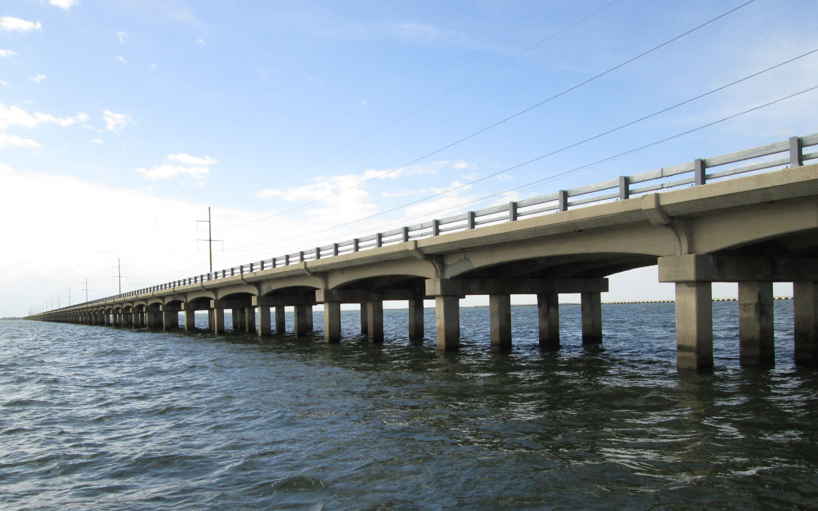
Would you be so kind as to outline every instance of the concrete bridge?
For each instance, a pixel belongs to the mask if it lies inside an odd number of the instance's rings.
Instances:
[[[383,342],[383,300],[409,301],[409,338],[423,339],[423,299],[435,300],[437,348],[451,351],[459,347],[459,299],[467,295],[490,295],[491,343],[502,351],[511,347],[510,294],[537,294],[539,316],[539,344],[546,350],[560,347],[558,293],[581,293],[583,343],[602,343],[601,293],[608,291],[607,276],[629,269],[658,264],[660,281],[676,283],[677,366],[681,370],[706,370],[713,366],[711,282],[738,282],[740,315],[740,358],[742,365],[768,367],[774,364],[772,282],[794,282],[795,307],[795,362],[802,366],[818,367],[818,152],[807,151],[818,144],[816,134],[652,171],[432,221],[174,281],[36,315],[32,319],[167,330],[179,328],[179,312],[184,312],[184,330],[194,330],[194,311],[207,311],[212,332],[223,333],[225,309],[231,309],[235,328],[263,336],[284,332],[284,306],[294,306],[296,336],[313,332],[313,306],[323,304],[323,335],[328,343],[341,341],[341,303],[361,303],[361,329],[372,342]]]

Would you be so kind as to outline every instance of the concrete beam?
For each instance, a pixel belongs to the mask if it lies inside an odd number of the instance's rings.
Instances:
[[[479,279],[426,279],[425,295],[430,297],[441,296],[452,296],[506,294],[536,294],[552,292],[571,293],[594,292],[608,292],[608,279],[601,278],[579,279],[492,278],[483,278]]]
[[[818,281],[818,259],[810,258],[778,258],[747,256],[717,255],[691,255],[659,257],[659,282],[727,282],[750,281],[778,281],[782,282],[805,281]]]

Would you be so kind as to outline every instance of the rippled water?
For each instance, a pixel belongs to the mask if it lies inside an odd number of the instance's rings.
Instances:
[[[407,343],[405,311],[385,311],[386,344],[377,347],[357,338],[358,312],[344,312],[344,343],[330,347],[317,339],[278,338],[258,346],[252,337],[162,334],[86,326],[0,320],[0,509],[157,509],[695,509],[799,509],[815,507],[818,489],[818,372],[796,370],[792,363],[792,303],[776,303],[777,367],[771,371],[746,371],[738,366],[737,319],[735,303],[715,303],[716,367],[713,375],[680,378],[676,373],[673,305],[604,305],[605,348],[587,351],[580,346],[578,306],[561,307],[563,348],[557,353],[541,353],[536,346],[536,310],[532,307],[513,308],[515,348],[508,356],[490,352],[486,308],[462,310],[463,349],[455,355],[435,353],[432,310],[427,310],[427,341],[422,346]]]

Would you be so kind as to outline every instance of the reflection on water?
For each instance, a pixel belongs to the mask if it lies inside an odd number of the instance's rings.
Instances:
[[[509,355],[489,351],[486,308],[462,310],[463,346],[458,354],[435,352],[432,310],[427,310],[427,342],[416,346],[406,340],[406,311],[385,311],[385,344],[375,346],[358,337],[358,312],[343,312],[344,343],[328,346],[319,339],[274,338],[259,346],[254,337],[159,334],[74,325],[0,321],[0,508],[147,509],[572,509],[688,509],[706,505],[729,509],[811,508],[818,496],[817,373],[795,369],[792,363],[792,313],[789,301],[776,303],[777,368],[768,372],[739,368],[736,304],[715,303],[715,372],[711,375],[680,377],[676,374],[673,305],[669,304],[604,306],[604,348],[587,350],[581,347],[578,306],[561,307],[563,348],[557,352],[541,352],[536,345],[536,310],[532,307],[513,308],[514,348]]]

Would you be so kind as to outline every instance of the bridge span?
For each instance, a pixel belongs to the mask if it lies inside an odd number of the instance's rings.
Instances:
[[[323,304],[323,335],[328,343],[341,341],[341,303],[361,303],[361,330],[373,342],[383,342],[383,300],[408,300],[410,340],[423,339],[423,299],[434,299],[437,347],[441,350],[457,350],[460,336],[459,299],[467,295],[489,295],[491,342],[496,349],[507,350],[512,345],[510,294],[537,294],[539,316],[539,343],[544,350],[560,348],[558,293],[581,293],[582,342],[591,345],[603,342],[601,293],[608,291],[608,276],[625,270],[658,264],[660,281],[676,284],[677,367],[681,370],[706,370],[713,367],[711,282],[738,282],[740,315],[740,359],[743,366],[774,366],[773,282],[794,282],[794,354],[798,366],[818,367],[818,152],[807,151],[818,146],[818,133],[716,157],[699,159],[675,166],[440,219],[195,276],[35,315],[29,319],[166,330],[179,328],[179,312],[184,312],[184,330],[194,330],[194,311],[207,311],[212,332],[224,332],[224,311],[231,308],[235,328],[263,336],[284,332],[284,306],[295,306],[295,335],[302,336],[313,332],[313,305]]]

